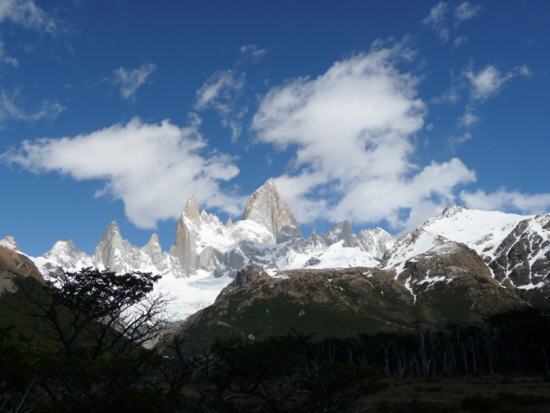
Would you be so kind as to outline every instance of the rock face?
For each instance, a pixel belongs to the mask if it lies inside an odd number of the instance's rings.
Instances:
[[[139,249],[130,244],[128,241],[122,238],[118,224],[114,220],[105,230],[98,245],[95,250],[93,257],[93,262],[98,266],[103,266],[117,272],[126,272],[138,269],[143,265],[141,261],[141,255]]]
[[[462,243],[473,249],[482,260],[488,264],[494,278],[503,285],[523,289],[531,289],[546,283],[550,274],[550,231],[547,227],[550,221],[550,215],[524,216],[493,211],[472,210],[459,207],[449,207],[437,216],[431,219],[410,233],[400,238],[386,255],[383,264],[385,268],[395,268],[399,273],[406,261],[418,255],[451,241]]]
[[[430,323],[442,323],[449,322],[463,324],[475,322],[482,322],[487,316],[528,307],[527,303],[515,292],[511,289],[503,288],[493,276],[489,268],[477,253],[463,244],[449,241],[415,257],[406,263],[403,271],[397,276],[397,281],[403,284],[411,293],[420,313],[422,319]]]
[[[524,289],[529,289],[547,281],[550,274],[550,214],[536,216],[532,218],[520,221],[509,235],[503,240],[495,251],[490,266],[499,282],[509,282],[515,286]]]
[[[245,220],[250,220],[258,223],[264,226],[274,236],[275,242],[278,243],[301,237],[302,236],[300,228],[288,206],[281,196],[275,184],[274,180],[270,179],[265,184],[255,191],[245,205],[245,210],[242,218]]]
[[[153,265],[161,271],[165,271],[168,267],[166,260],[166,257],[163,251],[157,234],[153,233],[150,238],[148,242],[142,249],[145,254],[149,257]]]
[[[17,288],[14,282],[14,278],[19,276],[24,277],[31,277],[43,283],[42,275],[31,259],[11,248],[0,246],[0,296],[5,292],[15,292]]]
[[[197,199],[193,197],[188,200],[178,221],[176,233],[176,239],[170,251],[172,255],[179,259],[180,265],[187,270],[197,269],[196,239],[197,235],[196,227],[200,226],[200,218]]]

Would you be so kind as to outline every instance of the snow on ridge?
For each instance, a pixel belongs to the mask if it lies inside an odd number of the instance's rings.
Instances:
[[[466,244],[482,256],[486,255],[492,256],[501,243],[517,225],[522,220],[530,219],[534,217],[530,215],[521,215],[496,211],[489,211],[461,208],[463,207],[454,207],[456,208],[446,210],[441,214],[427,221],[422,227],[431,232],[445,237],[453,241]]]
[[[513,214],[496,211],[489,211],[470,209],[458,206],[448,207],[438,215],[429,219],[418,228],[398,239],[386,257],[384,268],[395,268],[398,273],[402,271],[406,261],[415,256],[429,251],[439,246],[443,246],[449,242],[462,243],[475,250],[482,258],[486,256],[493,257],[497,248],[521,221],[534,218],[534,216]]]

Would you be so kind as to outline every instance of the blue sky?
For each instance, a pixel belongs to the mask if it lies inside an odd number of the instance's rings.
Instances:
[[[0,180],[3,189],[0,204],[0,237],[14,235],[24,251],[38,256],[59,239],[71,239],[90,253],[107,223],[116,218],[125,236],[138,245],[144,243],[154,229],[167,249],[175,236],[175,220],[186,199],[194,192],[203,206],[224,216],[239,216],[245,196],[273,176],[307,231],[347,218],[357,227],[380,225],[397,234],[413,227],[446,205],[456,203],[478,208],[534,213],[550,209],[549,153],[550,93],[550,4],[546,1],[389,1],[276,1],[58,1],[0,0]]]

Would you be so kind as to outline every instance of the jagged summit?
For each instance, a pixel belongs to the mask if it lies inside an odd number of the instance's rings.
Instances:
[[[145,246],[145,248],[149,247],[153,247],[160,246],[160,243],[159,238],[157,233],[153,233],[150,238],[148,242]]]
[[[185,217],[189,219],[194,222],[198,221],[200,216],[199,207],[198,201],[195,195],[193,195],[187,200],[181,215],[180,220],[184,218]]]
[[[277,243],[287,241],[296,238],[302,238],[302,234],[299,225],[290,209],[278,191],[275,181],[270,178],[259,188],[253,193],[246,203],[242,219],[249,220],[262,224],[266,229],[272,233]]]
[[[106,227],[92,257],[81,251],[70,241],[59,241],[50,252],[35,259],[44,274],[51,270],[62,268],[70,271],[89,266],[108,268],[116,272],[140,271],[157,273],[163,276],[159,283],[161,291],[177,297],[170,313],[181,319],[212,302],[219,291],[242,269],[251,264],[258,265],[271,275],[290,270],[362,267],[385,269],[405,284],[405,289],[417,294],[414,280],[403,279],[400,275],[418,257],[443,257],[445,251],[455,250],[456,245],[464,245],[478,255],[501,285],[534,294],[550,285],[550,215],[526,216],[493,211],[474,210],[458,206],[450,206],[412,231],[397,240],[381,228],[367,228],[356,234],[350,221],[335,223],[327,233],[319,234],[315,231],[307,238],[303,238],[299,225],[278,190],[275,181],[270,179],[253,193],[246,204],[242,219],[223,223],[218,216],[200,209],[197,197],[190,197],[178,219],[175,242],[169,252],[163,251],[157,235],[152,234],[147,244],[140,248],[133,245],[122,237],[118,224],[114,221]],[[418,285],[431,286],[443,277],[435,273],[424,279],[417,280]],[[203,289],[208,291],[207,298],[201,293]]]

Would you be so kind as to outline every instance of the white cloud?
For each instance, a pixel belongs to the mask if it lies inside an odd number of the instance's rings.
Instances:
[[[477,5],[472,5],[470,2],[466,1],[457,6],[454,10],[454,14],[457,24],[461,23],[468,20],[472,19],[478,15],[481,10],[481,6]]]
[[[241,91],[245,83],[245,78],[243,74],[237,75],[233,70],[227,70],[218,72],[211,76],[200,88],[197,92],[196,104],[196,108],[200,110],[210,107],[213,107],[222,112],[227,112],[231,110],[231,108],[228,102],[234,93]]]
[[[473,5],[467,1],[463,2],[452,10],[448,3],[444,1],[440,1],[431,8],[428,14],[422,21],[425,25],[431,28],[439,37],[444,44],[450,41],[452,37],[456,36],[453,41],[454,47],[460,47],[467,43],[470,39],[465,35],[456,33],[458,26],[465,21],[472,19],[478,15],[481,10],[481,6]]]
[[[12,21],[13,23],[21,25],[31,29],[42,31],[52,34],[57,30],[57,22],[35,3],[34,0],[0,0],[0,23],[7,21]]]
[[[454,40],[454,46],[456,47],[460,47],[468,43],[469,41],[469,37],[465,35],[458,35]]]
[[[456,150],[457,147],[472,139],[472,135],[468,132],[464,132],[462,135],[456,136],[449,138],[449,145],[452,151]]]
[[[10,96],[4,90],[0,94],[0,125],[8,121],[36,122],[42,120],[55,120],[66,108],[56,100],[52,101],[43,101],[37,109],[30,111],[24,108],[18,93],[15,93]]]
[[[239,98],[246,81],[244,74],[238,74],[231,70],[217,72],[213,75],[201,86],[197,92],[195,107],[196,110],[201,110],[212,109],[217,112],[221,119],[223,125],[231,130],[232,141],[236,141],[242,130],[242,119],[247,111],[247,107],[239,103]]]
[[[263,58],[268,51],[268,50],[264,48],[260,48],[260,47],[254,44],[247,44],[240,47],[240,53],[246,56],[249,56],[252,60],[257,61],[258,61]]]
[[[479,117],[475,114],[471,108],[467,108],[464,114],[461,118],[459,122],[461,126],[468,128],[479,122]]]
[[[450,29],[447,27],[446,16],[449,10],[449,5],[445,2],[441,1],[433,6],[430,10],[429,14],[423,21],[423,23],[433,29],[439,36],[443,43],[445,43],[449,40],[450,36]]]
[[[492,96],[498,93],[498,92],[504,84],[519,76],[525,77],[529,77],[532,75],[530,69],[525,65],[517,67],[507,73],[503,73],[497,69],[494,65],[489,65],[478,72],[474,72],[472,69],[468,69],[465,73],[466,78],[469,80],[471,88],[471,95],[473,99],[483,101]]]
[[[57,172],[79,180],[98,180],[106,183],[96,194],[101,195],[109,194],[123,201],[127,217],[138,227],[151,228],[160,220],[178,217],[187,198],[194,194],[205,207],[220,209],[236,215],[240,210],[240,199],[224,194],[219,187],[220,182],[230,180],[238,174],[239,170],[234,164],[232,159],[222,154],[208,153],[207,145],[198,132],[198,126],[196,122],[187,127],[179,127],[166,120],[158,124],[146,124],[135,118],[126,124],[119,124],[87,134],[70,137],[24,141],[20,149],[2,154],[0,159],[4,162],[19,165],[36,173]]]
[[[127,69],[123,67],[120,67],[114,71],[113,76],[114,76],[113,81],[115,85],[119,86],[120,95],[125,99],[132,99],[135,95],[137,91],[142,85],[146,83],[149,76],[156,71],[156,64],[149,63],[141,66],[135,69]]]
[[[307,205],[296,214],[305,222],[320,218],[339,220],[347,218],[359,223],[371,223],[386,219],[397,229],[408,225],[415,219],[454,199],[454,192],[458,185],[475,180],[475,174],[456,158],[442,163],[432,163],[422,168],[411,161],[415,148],[413,137],[423,127],[426,108],[416,91],[418,79],[412,74],[399,71],[397,67],[400,56],[409,54],[401,47],[374,50],[336,62],[323,74],[314,79],[299,78],[271,90],[262,100],[253,120],[253,126],[259,141],[270,143],[282,149],[288,148],[294,152],[293,168],[277,180],[284,194],[293,206]]]
[[[515,210],[523,213],[534,214],[546,211],[550,209],[550,193],[528,194],[516,191],[509,191],[505,189],[500,189],[494,192],[487,192],[480,190],[472,192],[463,191],[460,196],[467,207],[488,210]]]

